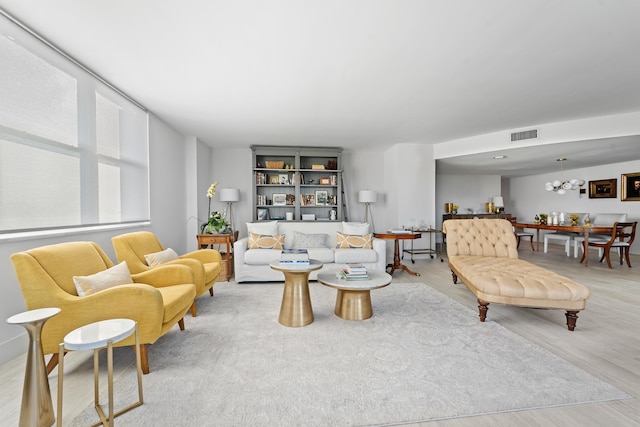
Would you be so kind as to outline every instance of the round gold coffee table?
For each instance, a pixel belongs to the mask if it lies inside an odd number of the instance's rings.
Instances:
[[[363,320],[372,317],[373,313],[370,294],[370,290],[381,288],[390,284],[392,279],[391,275],[385,272],[373,271],[368,271],[369,278],[365,280],[352,280],[340,279],[336,275],[339,270],[318,274],[317,280],[327,286],[332,287],[337,289],[337,294],[335,308],[334,312],[337,316],[346,320]]]
[[[278,260],[270,262],[270,267],[275,270],[283,272],[285,276],[285,282],[279,318],[279,323],[285,326],[292,327],[298,327],[308,325],[314,321],[313,312],[310,297],[308,283],[308,279],[310,272],[322,268],[322,262],[315,260],[310,260],[309,264],[303,265],[294,265],[282,264]]]

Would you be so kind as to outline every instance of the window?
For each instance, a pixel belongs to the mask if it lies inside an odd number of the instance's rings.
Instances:
[[[148,147],[148,116],[145,110],[77,63],[35,35],[0,14],[0,94],[0,234],[28,230],[113,224],[149,220]]]

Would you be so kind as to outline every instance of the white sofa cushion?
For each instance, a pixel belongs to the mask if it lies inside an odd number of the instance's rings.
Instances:
[[[309,258],[321,261],[323,263],[334,263],[334,250],[327,248],[309,248],[307,249],[309,256]]]
[[[336,248],[334,251],[334,255],[335,263],[339,264],[356,262],[363,263],[373,263],[377,261],[377,252],[373,250],[369,249],[359,249],[355,248],[343,249]]]
[[[370,226],[368,223],[346,222],[342,222],[342,233],[347,234],[362,235],[370,233]]]
[[[252,265],[267,265],[271,262],[276,260],[280,260],[281,254],[281,250],[267,249],[253,249],[247,250],[244,254],[244,260],[245,264]]]
[[[268,222],[246,223],[247,227],[248,233],[253,233],[263,235],[274,235],[278,234],[278,221],[270,221]]]

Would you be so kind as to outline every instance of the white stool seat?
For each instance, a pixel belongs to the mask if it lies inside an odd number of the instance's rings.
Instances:
[[[548,249],[548,244],[549,240],[557,240],[564,241],[565,251],[566,255],[570,257],[571,249],[570,251],[571,242],[574,238],[574,234],[567,234],[559,232],[555,232],[551,233],[546,233],[544,236],[544,253],[547,253]]]

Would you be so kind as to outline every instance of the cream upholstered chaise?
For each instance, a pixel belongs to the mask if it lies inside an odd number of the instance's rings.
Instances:
[[[43,328],[41,340],[44,354],[52,354],[46,369],[50,373],[58,362],[58,347],[68,333],[77,328],[98,321],[117,318],[128,318],[137,321],[141,346],[141,357],[143,372],[149,373],[147,345],[152,344],[177,324],[184,330],[183,317],[192,305],[195,297],[195,287],[191,270],[185,266],[168,266],[143,273],[130,275],[131,281],[136,283],[118,285],[86,296],[79,296],[73,276],[90,276],[110,269],[114,264],[97,244],[92,242],[70,242],[36,248],[13,254],[11,258],[21,289],[28,310],[50,307],[61,308],[61,313],[47,321]],[[115,346],[134,346],[134,335],[113,345]]]
[[[166,250],[154,233],[146,231],[139,231],[120,235],[112,238],[112,242],[118,262],[126,261],[132,273],[141,273],[158,267],[148,265],[145,256]],[[220,275],[222,258],[218,250],[211,249],[200,249],[181,255],[175,255],[178,258],[159,265],[172,265],[176,264],[188,266],[194,272],[196,291],[196,298],[202,295],[208,290],[210,295],[214,296],[213,287]],[[195,300],[191,309],[192,317],[197,315]]]
[[[489,303],[497,303],[528,307],[562,309],[566,310],[567,325],[569,330],[574,331],[577,318],[577,313],[585,308],[590,292],[587,287],[568,278],[518,258],[517,246],[511,222],[501,219],[476,219],[472,220],[446,220],[443,225],[443,231],[446,235],[447,257],[455,284],[459,278],[476,297],[478,301],[480,321],[485,321]]]

